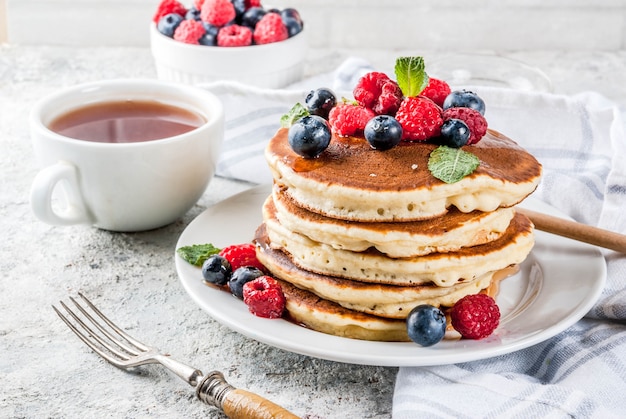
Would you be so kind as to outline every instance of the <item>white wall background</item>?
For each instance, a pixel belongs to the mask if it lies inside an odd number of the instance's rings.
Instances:
[[[355,0],[269,0],[265,3],[281,8],[289,6],[298,8],[305,19],[312,47],[413,49],[482,50],[515,51],[520,50],[618,50],[626,47],[626,0]],[[35,44],[84,46],[95,45],[148,46],[148,24],[160,0],[0,0],[0,41],[4,31],[6,40],[12,44]],[[192,0],[180,0],[189,7]]]

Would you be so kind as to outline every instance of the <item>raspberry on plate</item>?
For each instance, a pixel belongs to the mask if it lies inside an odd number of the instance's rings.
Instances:
[[[250,243],[231,245],[223,248],[219,253],[219,255],[225,257],[231,265],[231,268],[233,272],[241,267],[250,266],[256,267],[262,271],[265,271],[265,267],[261,263],[256,256],[256,249],[254,245]]]
[[[423,96],[405,97],[396,114],[396,119],[403,128],[403,134],[402,139],[406,141],[425,141],[440,134],[441,127],[443,123],[441,108],[431,100]]]
[[[330,110],[329,117],[329,122],[333,131],[337,134],[342,136],[359,135],[363,132],[368,121],[376,115],[373,111],[361,105],[349,103],[341,103]]]
[[[500,316],[499,308],[493,298],[486,294],[476,294],[472,295],[468,295],[458,300],[449,312],[452,326],[465,338],[472,339],[482,339],[492,334],[499,324]]]
[[[207,23],[220,27],[232,21],[236,16],[236,11],[230,0],[205,0],[201,9],[201,20]]]
[[[289,37],[288,31],[281,17],[278,13],[266,13],[256,25],[254,32],[254,40],[256,44],[265,44],[283,41]]]
[[[175,0],[162,0],[158,6],[156,11],[153,17],[153,22],[156,23],[163,17],[169,14],[174,13],[184,17],[188,10],[179,1]]]
[[[476,144],[486,134],[488,126],[487,122],[483,115],[478,111],[470,108],[462,107],[452,107],[454,108],[449,108],[443,111],[443,116],[444,120],[453,119],[458,119],[463,121],[468,127],[470,131],[470,135],[466,145]]]
[[[217,45],[223,47],[229,47],[248,46],[252,44],[252,31],[247,27],[234,24],[220,28],[217,37]]]
[[[451,93],[451,89],[447,82],[442,80],[430,77],[429,82],[425,89],[419,94],[430,99],[434,102],[439,106],[442,107],[445,100],[447,96]]]
[[[260,317],[273,319],[282,317],[285,307],[286,299],[279,283],[273,278],[269,276],[261,276],[247,283],[243,287],[243,302],[247,305],[250,312],[255,315]]]
[[[394,115],[398,109],[403,99],[403,94],[396,81],[390,79],[385,73],[379,72],[370,72],[361,77],[354,88],[353,93],[355,100],[360,104],[372,110],[379,115],[383,114]]]
[[[199,44],[199,40],[205,33],[204,27],[201,22],[193,20],[183,20],[178,26],[175,31],[173,38],[178,41],[190,44]]]

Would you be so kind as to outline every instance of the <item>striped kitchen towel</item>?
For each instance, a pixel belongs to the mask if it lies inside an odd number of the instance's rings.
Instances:
[[[574,325],[551,339],[519,351],[479,361],[431,367],[400,367],[393,400],[393,417],[399,419],[438,417],[462,418],[609,417],[626,417],[626,256],[603,250],[607,265],[607,281],[601,296],[588,314]],[[534,196],[577,221],[626,234],[626,139],[621,111],[612,103],[594,92],[568,96],[485,87],[474,87],[487,103],[486,116],[490,126],[512,138],[538,158],[544,167],[544,177]],[[266,90],[230,83],[219,83],[203,86],[219,95],[226,107],[226,137],[217,175],[256,183],[270,183],[271,176],[263,156],[263,149],[279,126],[279,118],[297,101],[303,102],[307,92],[314,87],[332,87],[341,96],[349,97],[356,76],[369,68],[363,60],[349,60],[334,73],[322,76],[286,90]]]

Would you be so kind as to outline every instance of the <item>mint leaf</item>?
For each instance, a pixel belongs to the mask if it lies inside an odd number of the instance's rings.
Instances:
[[[466,176],[474,172],[480,163],[478,157],[471,153],[464,151],[459,148],[454,148],[446,146],[440,146],[431,152],[428,163],[428,169],[434,177],[444,182],[449,184],[457,182]]]
[[[219,253],[220,249],[216,247],[211,244],[196,244],[194,245],[184,246],[178,249],[177,250],[178,255],[184,260],[189,263],[196,266],[202,266],[203,262],[211,256],[215,254]]]
[[[425,89],[430,79],[425,71],[425,65],[422,57],[401,57],[396,60],[395,69],[395,73],[397,82],[405,97],[413,97],[417,96]]]
[[[281,127],[285,128],[289,128],[296,121],[301,118],[310,114],[307,108],[305,108],[302,104],[298,102],[289,110],[287,114],[282,115],[280,119]]]

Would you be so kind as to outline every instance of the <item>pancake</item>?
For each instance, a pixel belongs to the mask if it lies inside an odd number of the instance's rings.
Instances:
[[[325,217],[299,207],[284,193],[283,189],[275,185],[273,189],[273,196],[268,198],[263,209],[268,218],[277,218],[283,227],[293,232],[302,234],[314,241],[325,243],[333,248],[358,252],[364,251],[372,247],[390,257],[396,258],[420,256],[436,252],[442,253],[456,251],[463,247],[469,247],[490,242],[500,237],[506,230],[515,213],[512,208],[502,208],[492,212],[474,211],[466,214],[453,207],[444,217],[427,220],[404,222],[351,222]]]
[[[490,286],[496,272],[488,272],[471,281],[460,282],[450,287],[439,287],[432,284],[428,284],[409,286],[399,286],[361,282],[342,278],[318,274],[298,268],[293,262],[288,254],[271,247],[261,227],[257,235],[255,242],[257,246],[257,259],[272,273],[273,277],[286,281],[300,288],[311,292],[321,298],[331,301],[349,309],[382,317],[402,319],[406,318],[411,309],[420,304],[428,304],[438,307],[451,307],[458,300],[466,295],[478,293]]]
[[[388,319],[358,312],[344,308],[337,304],[320,298],[310,292],[298,288],[288,282],[277,279],[281,286],[286,298],[286,309],[292,321],[316,331],[332,335],[349,338],[373,341],[409,341],[404,320]]]
[[[354,252],[336,249],[324,243],[314,241],[301,234],[295,233],[283,227],[277,219],[267,212],[264,216],[264,226],[271,246],[289,253],[294,265],[302,269],[320,274],[366,282],[406,286],[432,283],[441,287],[451,287],[457,283],[470,281],[490,271],[494,271],[522,262],[528,255],[534,244],[534,236],[533,225],[526,216],[516,213],[504,234],[496,240],[482,245],[461,248],[458,252],[444,253],[436,253],[410,258],[390,258],[374,249],[369,249],[363,252]],[[254,240],[262,241],[258,230]]]
[[[428,168],[429,154],[438,146],[428,143],[402,143],[398,146],[383,152],[372,149],[364,138],[333,136],[328,148],[315,159],[305,159],[297,155],[288,144],[287,129],[281,127],[265,148],[265,157],[272,172],[275,183],[285,187],[285,193],[301,207],[328,217],[356,221],[408,221],[432,218],[444,215],[451,205],[463,212],[480,211],[487,212],[517,204],[536,189],[541,176],[542,168],[538,161],[512,140],[491,129],[477,144],[462,147],[466,151],[471,152],[480,159],[480,165],[474,172],[455,183],[447,184],[433,177]]]

